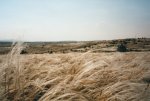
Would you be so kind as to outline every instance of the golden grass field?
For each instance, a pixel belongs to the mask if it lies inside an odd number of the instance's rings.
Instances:
[[[0,101],[150,101],[150,89],[148,80],[150,80],[150,52],[128,52],[124,53],[116,52],[104,53],[106,52],[100,53],[94,53],[90,52],[82,53],[72,53],[74,52],[63,54],[64,53],[56,54],[30,54],[20,55],[19,52],[21,49],[21,47],[18,48],[19,45],[14,47],[12,51],[7,55],[0,55],[0,90],[1,88],[0,95]]]

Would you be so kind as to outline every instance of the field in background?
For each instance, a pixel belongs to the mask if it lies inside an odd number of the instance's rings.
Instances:
[[[84,42],[60,43],[51,43],[52,45],[44,43],[31,43],[25,46],[24,50],[28,53],[22,55],[20,53],[24,45],[18,43],[14,46],[9,54],[3,53],[5,54],[0,55],[0,100],[3,101],[150,101],[150,89],[149,85],[150,81],[150,64],[149,39],[139,39],[134,42],[130,40],[125,41],[127,46],[130,51],[124,53],[116,52],[116,46],[119,41],[106,41],[106,43],[98,42],[94,41],[90,43],[91,42]],[[81,49],[88,49],[85,51],[81,51]],[[70,50],[72,51],[67,51],[63,48]],[[44,52],[46,54],[39,54]],[[79,51],[73,51],[77,49]],[[79,47],[77,48],[72,48],[73,47]],[[37,52],[38,54],[33,54]],[[9,44],[5,44],[5,46]],[[145,40],[147,41],[140,41]]]
[[[150,51],[150,38],[140,38],[136,39],[125,39],[115,40],[93,41],[76,41],[52,42],[25,42],[26,46],[24,50],[24,53],[27,54],[37,54],[50,53],[48,54],[57,53],[62,53],[79,52],[85,52],[89,51],[94,52],[116,52],[117,45],[121,43],[125,44],[128,49],[128,51]],[[11,42],[0,42],[0,54],[7,54],[11,49]]]

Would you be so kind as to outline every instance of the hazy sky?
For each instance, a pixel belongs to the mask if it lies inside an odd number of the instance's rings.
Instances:
[[[73,40],[99,40],[124,38],[137,37],[150,37],[150,0],[0,0],[0,40],[4,40],[17,39],[32,41],[52,41]]]

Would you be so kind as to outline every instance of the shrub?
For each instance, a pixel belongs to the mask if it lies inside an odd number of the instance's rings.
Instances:
[[[27,51],[25,50],[23,50],[19,53],[22,54],[27,54]]]
[[[117,47],[117,51],[122,52],[126,52],[127,50],[126,46],[122,44],[119,44]]]

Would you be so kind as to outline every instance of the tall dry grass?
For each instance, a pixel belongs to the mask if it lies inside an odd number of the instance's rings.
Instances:
[[[22,48],[22,44],[16,44],[11,53],[7,57],[6,62],[2,62],[1,74],[1,86],[4,90],[2,100],[21,101],[150,101],[150,87],[146,88],[148,83],[148,82],[143,81],[143,78],[150,76],[150,52],[130,53],[89,53],[91,52],[83,53],[79,53],[57,54],[44,54],[20,55],[20,51]]]
[[[3,97],[5,97],[10,94],[11,90],[12,89],[9,89],[13,87],[16,92],[16,90],[20,91],[21,90],[20,86],[21,86],[20,84],[21,80],[20,82],[21,70],[22,68],[20,62],[20,53],[23,48],[23,43],[21,42],[16,43],[14,42],[11,47],[12,47],[12,49],[10,53],[9,53],[4,57],[2,57],[6,59],[3,59],[3,63],[1,63],[1,67],[0,70],[1,76],[0,74],[1,82],[0,80],[2,87],[3,85],[4,90],[3,88],[1,92],[3,92]]]

